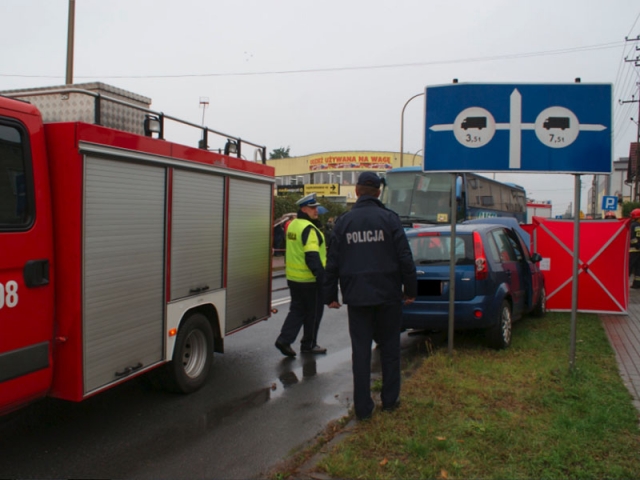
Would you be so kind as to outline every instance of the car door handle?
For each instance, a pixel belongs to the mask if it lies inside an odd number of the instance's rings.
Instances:
[[[31,288],[49,284],[49,259],[41,259],[39,260],[31,260],[27,261],[24,267],[23,272],[24,281],[26,286]]]

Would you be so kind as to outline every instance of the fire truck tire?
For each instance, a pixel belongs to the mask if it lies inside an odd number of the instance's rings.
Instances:
[[[195,313],[188,317],[178,331],[172,361],[165,366],[167,375],[165,385],[169,390],[180,393],[191,393],[199,389],[206,383],[213,360],[213,330],[208,320],[202,313]]]

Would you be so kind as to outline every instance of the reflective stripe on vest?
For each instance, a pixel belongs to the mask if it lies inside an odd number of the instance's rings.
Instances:
[[[305,252],[318,252],[323,266],[326,266],[326,244],[322,232],[309,221],[305,219],[295,219],[290,224],[287,230],[286,241],[286,254],[285,258],[286,268],[286,278],[292,281],[304,283],[316,282],[315,277],[306,264],[305,257]],[[312,229],[309,234],[306,245],[302,245],[302,234],[306,227],[311,225]]]

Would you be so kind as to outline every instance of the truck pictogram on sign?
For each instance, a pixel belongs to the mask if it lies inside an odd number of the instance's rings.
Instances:
[[[465,130],[472,128],[476,128],[481,130],[487,127],[487,118],[479,116],[477,117],[466,117],[461,124],[461,127]]]
[[[543,128],[548,130],[551,129],[560,129],[564,130],[570,127],[570,117],[547,117],[543,124]]]

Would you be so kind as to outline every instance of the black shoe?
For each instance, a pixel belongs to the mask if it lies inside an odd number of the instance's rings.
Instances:
[[[283,355],[290,357],[294,357],[296,356],[296,352],[292,349],[290,345],[286,344],[276,341],[275,346],[280,350]]]
[[[383,412],[392,412],[396,410],[400,405],[400,401],[398,399],[393,405],[389,406],[383,406],[382,409]]]
[[[374,403],[374,406],[370,413],[364,416],[358,416],[356,413],[356,418],[359,422],[366,421],[370,420],[376,411],[378,407]]]
[[[318,345],[315,345],[315,346],[309,349],[310,348],[305,348],[301,347],[301,352],[304,353],[321,354],[325,354],[327,351],[327,349]]]

